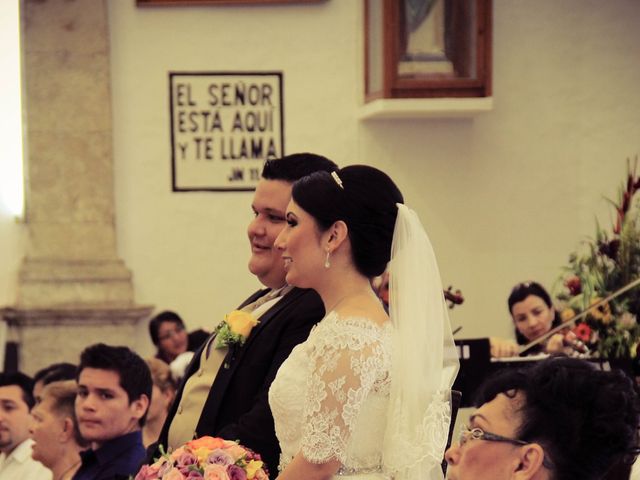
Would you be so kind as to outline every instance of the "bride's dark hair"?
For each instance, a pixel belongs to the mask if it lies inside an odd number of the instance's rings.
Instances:
[[[295,182],[293,186],[292,195],[294,202],[313,217],[321,230],[325,231],[338,220],[346,222],[355,267],[363,276],[372,277],[383,273],[390,259],[392,239],[398,210],[396,204],[404,202],[401,192],[388,175],[373,167],[362,165],[352,165],[336,171],[337,178],[326,172],[315,172]]]

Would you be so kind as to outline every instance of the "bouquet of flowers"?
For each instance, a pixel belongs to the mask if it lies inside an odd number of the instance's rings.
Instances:
[[[193,480],[197,479],[212,480],[268,480],[268,472],[259,455],[242,446],[238,442],[221,439],[216,437],[205,436],[189,442],[170,453],[164,453],[153,465],[144,465],[135,477],[135,480],[180,480],[184,479]]]
[[[588,310],[588,315],[573,328],[574,333],[601,358],[629,358],[635,355],[640,338],[640,328],[636,318],[640,311],[640,289],[633,289],[607,302],[595,307],[601,300],[640,277],[640,205],[635,194],[640,188],[640,179],[636,173],[637,158],[632,167],[628,164],[627,180],[620,189],[618,202],[610,201],[616,210],[615,224],[609,232],[596,225],[596,237],[584,242],[580,250],[570,255],[569,262],[555,290],[563,321],[567,320],[580,311]]]

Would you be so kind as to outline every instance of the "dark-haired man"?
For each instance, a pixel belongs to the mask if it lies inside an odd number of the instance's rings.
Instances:
[[[29,429],[31,422],[30,411],[35,402],[32,395],[33,383],[32,379],[24,374],[18,372],[14,373],[0,373],[0,479],[19,479],[50,480],[52,476],[50,471],[39,462],[32,459],[31,454],[33,442],[30,438]]]
[[[338,167],[325,157],[307,153],[301,153],[266,162],[252,202],[254,217],[247,230],[251,252],[248,268],[266,288],[251,295],[240,307],[259,321],[242,347],[217,349],[211,339],[196,353],[185,374],[186,380],[178,392],[157,443],[173,449],[196,437],[211,435],[238,441],[260,454],[272,473],[276,472],[280,451],[268,402],[268,390],[280,366],[295,346],[306,339],[311,329],[325,315],[321,298],[313,291],[286,286],[284,264],[280,253],[273,245],[276,238],[285,225],[285,212],[291,197],[292,184],[298,179],[316,171],[333,171]],[[158,455],[155,445],[150,448],[149,462]]]
[[[75,404],[75,409],[80,432],[83,438],[91,443],[91,449],[81,452],[82,465],[72,479],[76,480],[100,480],[124,478],[136,473],[146,453],[142,441],[141,428],[144,424],[152,390],[152,381],[149,369],[145,361],[126,347],[118,347],[96,344],[85,349],[81,354],[77,380],[78,388]]]
[[[459,443],[454,444],[444,455],[448,464],[447,479],[452,480],[592,480],[601,479],[612,467],[624,460],[631,461],[636,456],[640,410],[637,397],[630,380],[620,371],[597,371],[586,361],[564,357],[547,359],[527,370],[506,372],[489,380],[480,396],[480,406],[470,418],[469,427],[463,427]]]

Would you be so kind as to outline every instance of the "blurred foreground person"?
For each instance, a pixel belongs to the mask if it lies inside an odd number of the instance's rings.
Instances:
[[[447,478],[451,480],[594,480],[603,478],[611,468],[623,462],[631,463],[638,452],[639,403],[631,381],[620,371],[597,371],[586,361],[564,357],[555,357],[542,361],[529,369],[505,371],[487,381],[479,398],[479,408],[470,418],[468,427],[463,427],[459,443],[455,443],[444,455],[448,465]]]

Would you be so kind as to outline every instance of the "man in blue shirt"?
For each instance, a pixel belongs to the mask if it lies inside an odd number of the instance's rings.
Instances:
[[[96,344],[85,349],[81,354],[77,380],[78,388],[75,407],[81,435],[91,443],[91,449],[81,452],[82,464],[72,480],[99,480],[126,479],[131,474],[135,474],[146,454],[142,441],[141,428],[144,424],[152,390],[152,379],[148,368],[143,359],[126,347],[115,347],[102,344]]]

